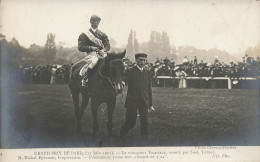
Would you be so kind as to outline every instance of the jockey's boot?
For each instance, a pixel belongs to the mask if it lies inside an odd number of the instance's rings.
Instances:
[[[88,85],[88,78],[90,71],[90,69],[87,69],[87,71],[84,76],[81,82],[83,87],[87,87]]]

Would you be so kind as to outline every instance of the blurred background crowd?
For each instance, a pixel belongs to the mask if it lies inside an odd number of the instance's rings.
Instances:
[[[125,76],[127,75],[128,69],[135,65],[133,58],[135,53],[142,51],[149,54],[146,68],[150,70],[153,80],[153,86],[160,86],[186,88],[227,88],[227,77],[232,81],[232,88],[246,88],[251,85],[255,88],[259,87],[259,81],[260,57],[259,59],[260,46],[250,47],[238,57],[235,57],[226,52],[217,49],[201,50],[189,45],[176,47],[170,46],[168,37],[166,33],[151,32],[151,39],[145,43],[139,44],[135,36],[135,32],[131,30],[129,36],[128,44],[126,48],[127,54],[123,60],[125,65]],[[7,81],[17,81],[28,84],[67,84],[69,77],[69,71],[72,64],[86,55],[78,51],[77,46],[69,48],[60,43],[56,46],[54,33],[48,33],[46,43],[44,46],[33,44],[28,48],[22,47],[14,37],[10,42],[6,40],[4,35],[0,34],[1,42],[1,62],[0,81],[2,76],[9,77]],[[113,50],[123,51],[123,49],[115,48],[116,42],[111,38],[110,44]],[[216,80],[218,77],[225,77],[221,80]],[[135,42],[134,45],[130,43]]]
[[[215,60],[211,63],[207,63],[202,60],[198,61],[196,56],[191,59],[185,55],[182,64],[176,64],[172,58],[171,60],[166,57],[165,59],[158,59],[153,63],[146,62],[146,68],[150,70],[153,80],[153,86],[160,86],[175,87],[184,88],[188,87],[197,88],[223,88],[227,87],[227,80],[222,80],[200,79],[190,79],[184,82],[184,87],[180,87],[180,81],[188,77],[208,77],[212,78],[217,77],[226,77],[230,78],[234,87],[243,87],[247,81],[241,79],[246,77],[255,78],[259,78],[260,65],[260,61],[259,57],[255,58],[245,55],[241,62],[231,62],[227,64],[218,60],[218,57],[215,57]],[[16,72],[16,76],[20,76],[22,82],[28,84],[67,84],[69,77],[69,73],[71,65],[48,65],[44,66],[39,66],[21,67],[14,69],[9,69]],[[126,58],[124,59],[125,69],[125,76],[129,68],[130,68],[136,65],[132,62]],[[175,77],[175,79],[168,79],[166,80],[158,78],[158,76],[164,76]]]
[[[165,59],[158,59],[153,63],[147,63],[146,67],[151,71],[153,78],[153,86],[164,86],[171,87],[188,88],[186,87],[195,88],[227,88],[228,80],[213,80],[209,78],[222,77],[231,78],[233,88],[246,88],[255,87],[259,85],[260,63],[260,57],[255,58],[245,55],[240,62],[230,62],[229,64],[219,61],[217,55],[212,63],[207,63],[202,60],[198,61],[195,55],[191,60],[189,57],[185,56],[182,61],[182,64],[175,64],[174,60],[171,60],[166,57]],[[187,77],[209,77],[202,79],[190,79],[184,82],[185,85],[180,86],[181,82]],[[158,76],[168,76],[176,78],[174,79],[166,79],[158,78]],[[130,67],[134,65],[129,64],[125,67]]]
[[[17,79],[19,78],[22,83],[29,84],[66,84],[68,81],[69,77],[70,65],[49,65],[45,66],[40,66],[22,67],[10,69],[9,70],[16,74],[17,75],[15,75]]]

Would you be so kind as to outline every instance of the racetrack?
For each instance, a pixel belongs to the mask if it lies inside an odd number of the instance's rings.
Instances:
[[[205,145],[260,145],[259,102],[259,91],[255,90],[249,90],[235,89],[231,90],[223,89],[178,89],[157,87],[153,89],[153,95],[155,111],[149,113],[149,135],[148,146],[182,146]],[[83,136],[76,133],[76,119],[74,113],[74,109],[69,89],[66,85],[22,85],[9,91],[4,90],[1,94],[2,98],[2,148],[21,148],[44,147],[75,147],[120,146],[140,146],[139,133],[139,120],[136,126],[129,133],[125,144],[119,143],[119,131],[125,119],[124,100],[120,94],[117,99],[117,104],[114,112],[113,125],[113,136],[111,140],[107,140],[107,132],[106,127],[107,115],[105,104],[99,110],[99,123],[100,127],[98,137],[94,139],[91,137],[92,129],[92,117],[89,105],[86,109],[83,119]],[[123,92],[125,99],[127,87]]]

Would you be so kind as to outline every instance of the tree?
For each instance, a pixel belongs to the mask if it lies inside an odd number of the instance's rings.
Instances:
[[[153,31],[152,30],[150,37],[150,39],[148,43],[148,49],[147,53],[148,52],[150,56],[150,58],[154,59],[158,57],[163,57],[162,54],[162,43],[161,34],[159,32]]]
[[[134,32],[134,53],[140,52],[139,51],[139,47],[138,40],[136,38],[136,32]]]
[[[129,56],[133,56],[135,53],[139,52],[139,46],[138,41],[136,37],[136,32],[131,29],[129,34],[127,48],[126,46],[127,54],[128,58]]]
[[[176,59],[176,52],[177,54],[175,47],[172,48],[170,44],[169,38],[166,32],[158,33],[160,32],[155,31],[151,31],[150,38],[151,39],[147,42],[143,43],[139,46],[140,50],[149,54],[149,60],[154,60],[157,58],[161,58],[163,59],[167,57]]]
[[[152,31],[150,35],[150,39],[147,45],[146,51],[145,52],[149,53],[150,57],[148,58],[152,59],[150,58],[155,58],[157,54],[156,47],[157,49],[156,44],[156,36],[155,38],[156,32],[154,31]]]
[[[170,53],[172,58],[176,61],[177,59],[177,50],[175,46],[173,45],[171,45]]]
[[[19,66],[21,61],[21,57],[22,55],[21,56],[22,51],[21,47],[19,43],[16,39],[17,38],[12,38],[12,39],[7,45],[7,50],[8,48],[7,53],[8,53],[7,58],[8,66],[18,67]]]
[[[249,47],[245,50],[245,54],[249,54],[247,55],[254,58],[260,57],[260,45],[253,47]]]
[[[127,56],[129,56],[133,55],[134,51],[133,38],[133,30],[131,29],[129,34],[128,41],[126,48]]]
[[[166,32],[162,32],[161,41],[161,46],[162,56],[164,56],[166,57],[170,56],[171,52],[171,48],[169,40],[169,38]]]
[[[44,49],[44,56],[47,61],[51,61],[55,58],[56,54],[56,47],[55,38],[55,34],[49,33],[48,32],[47,39]]]
[[[42,47],[36,44],[31,44],[33,45],[30,45],[29,49],[28,49],[31,56],[37,57],[41,56],[42,52]]]

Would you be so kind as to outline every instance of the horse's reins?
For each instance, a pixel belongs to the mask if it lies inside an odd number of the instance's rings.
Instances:
[[[116,96],[117,92],[116,94],[116,89],[115,84],[116,86],[115,82],[112,81],[111,78],[106,76],[102,74],[100,69],[101,67],[100,65],[98,69],[99,74],[102,78],[107,79],[110,84],[112,87]],[[111,61],[110,62],[110,66],[112,62],[117,61],[122,61],[122,59],[115,59]],[[123,98],[123,92],[122,94],[122,100]]]

